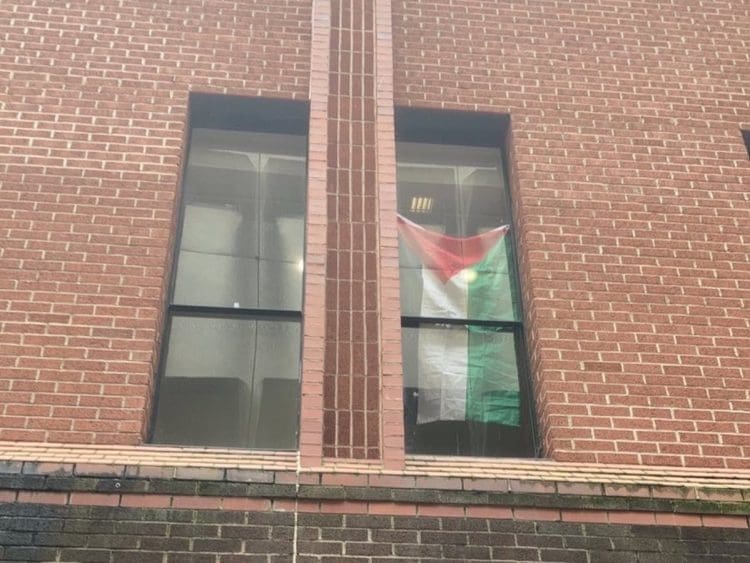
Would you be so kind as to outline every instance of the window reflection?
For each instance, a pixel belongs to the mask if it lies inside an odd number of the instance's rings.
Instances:
[[[299,266],[302,257],[304,230],[305,178],[304,137],[288,135],[261,135],[252,133],[199,129],[194,131],[185,182],[185,207],[174,297],[174,301],[179,304],[271,309],[301,309],[302,272]],[[276,155],[263,152],[271,150],[280,151]]]
[[[299,134],[307,125],[306,108],[296,103],[278,120],[263,110],[280,104],[274,101],[198,95],[190,98],[194,109],[190,121],[206,123],[208,127],[193,127],[183,181],[180,234],[177,243],[175,274],[169,307],[152,438],[156,443],[285,450],[296,448],[298,424],[302,290],[306,180],[306,135]],[[234,130],[238,123],[281,131],[286,133]]]

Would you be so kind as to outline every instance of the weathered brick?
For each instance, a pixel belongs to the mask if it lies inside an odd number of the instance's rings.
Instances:
[[[442,549],[440,545],[424,544],[396,544],[394,547],[394,555],[402,557],[418,558],[429,557],[440,557],[442,553]]]
[[[289,554],[294,551],[290,542],[279,540],[257,540],[259,541],[247,542],[244,547],[244,552],[249,553],[281,554]]]
[[[392,555],[393,551],[393,546],[388,543],[377,543],[355,542],[346,542],[344,545],[344,553],[347,555],[387,556]]]
[[[356,528],[352,529],[348,528],[321,528],[319,531],[320,539],[325,540],[352,541],[363,541],[367,540],[369,534],[367,529]],[[373,533],[385,533],[389,530],[377,530]],[[374,537],[377,541],[381,541]]]
[[[112,556],[112,552],[101,549],[81,549],[68,548],[60,550],[60,561],[67,561],[79,563],[106,563],[110,561]]]
[[[540,561],[550,561],[570,563],[587,563],[588,559],[587,552],[580,550],[542,548],[540,551]]]
[[[500,547],[494,546],[491,551],[493,560],[510,561],[540,561],[539,557],[539,553],[538,549],[514,547]]]
[[[343,553],[343,543],[334,541],[297,541],[297,547],[302,553],[311,554],[324,554],[328,555],[341,554]]]
[[[153,552],[141,550],[136,551],[118,551],[112,553],[112,563],[134,563],[138,562],[149,563],[163,563],[164,554],[160,552]]]
[[[239,552],[243,543],[238,539],[225,538],[217,539],[209,539],[195,538],[192,542],[192,549],[197,552]]]
[[[190,91],[311,99],[309,218],[307,226],[303,403],[300,462],[306,469],[329,457],[380,458],[388,470],[399,469],[403,456],[396,234],[385,228],[395,212],[392,106],[481,111],[510,116],[507,163],[533,385],[544,454],[557,461],[691,467],[702,475],[715,469],[746,471],[750,450],[746,394],[749,374],[747,205],[748,149],[748,14],[731,1],[694,1],[686,12],[679,3],[607,0],[481,3],[435,0],[362,1],[338,20],[340,2],[196,0],[166,3],[85,1],[5,0],[0,4],[0,82],[7,84],[0,107],[0,311],[0,440],[138,446],[147,433],[172,251]],[[574,513],[557,510],[552,481],[475,479],[454,474],[365,476],[350,468],[344,473],[325,473],[326,511],[364,510],[363,498],[378,515],[318,514],[320,499],[300,501],[300,541],[384,545],[429,559],[470,557],[459,536],[478,554],[514,548],[516,557],[576,558],[671,561],[686,553],[708,561],[740,560],[747,537],[746,493],[736,489],[558,482],[557,491],[582,522],[561,522]],[[321,482],[321,474],[287,471],[272,506],[269,473],[256,469],[166,468],[79,463],[46,461],[1,462],[0,531],[50,547],[3,545],[0,558],[12,560],[203,560],[205,555],[163,551],[197,545],[232,550],[237,541],[278,550],[231,557],[267,561],[287,558],[297,479],[306,493]],[[65,502],[111,502],[124,492],[122,506],[68,507]],[[394,515],[422,504],[425,518]],[[656,499],[689,501],[656,511]],[[515,515],[499,503],[503,492],[514,501]],[[470,519],[450,518],[475,501]],[[543,550],[526,553],[518,545],[533,542]],[[437,543],[419,546],[414,534]]]
[[[464,561],[471,560],[491,560],[491,551],[490,547],[482,546],[471,546],[449,545],[443,545],[443,554],[445,558],[459,559]]]
[[[217,557],[213,554],[180,553],[167,553],[167,563],[215,563]]]

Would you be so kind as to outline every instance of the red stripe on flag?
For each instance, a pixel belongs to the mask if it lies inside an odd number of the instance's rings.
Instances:
[[[407,244],[421,259],[425,268],[435,271],[441,281],[445,283],[457,273],[464,269],[482,261],[488,251],[498,243],[509,230],[509,225],[502,226],[482,234],[469,237],[460,238],[441,234],[430,231],[398,214],[397,220],[399,232]]]

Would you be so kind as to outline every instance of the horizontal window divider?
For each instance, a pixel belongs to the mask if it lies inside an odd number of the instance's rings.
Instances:
[[[284,310],[253,308],[220,307],[212,306],[202,306],[178,304],[171,304],[169,307],[169,313],[174,316],[188,316],[203,317],[226,318],[242,318],[252,320],[298,321],[302,319],[302,315],[301,311],[295,310]]]
[[[469,326],[476,326],[502,329],[509,332],[521,330],[524,325],[519,321],[502,321],[492,320],[464,319],[433,317],[401,316],[401,326],[411,328],[419,327],[423,325],[446,325]]]

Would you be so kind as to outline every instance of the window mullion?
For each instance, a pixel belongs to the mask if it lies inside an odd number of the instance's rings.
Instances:
[[[262,320],[287,320],[291,321],[300,320],[302,317],[301,311],[295,310],[266,309],[256,308],[243,308],[223,307],[184,305],[173,304],[169,306],[169,314],[176,316],[196,316],[226,318],[244,318]]]

